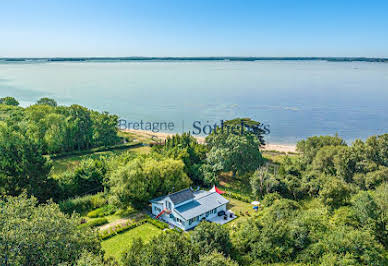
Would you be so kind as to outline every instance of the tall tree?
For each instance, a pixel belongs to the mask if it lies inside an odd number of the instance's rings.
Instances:
[[[120,206],[126,206],[133,204],[136,206],[143,206],[149,202],[152,198],[170,193],[188,187],[191,182],[184,171],[184,165],[182,161],[176,160],[169,158],[163,158],[157,159],[150,157],[140,157],[128,162],[125,166],[121,167],[114,172],[110,178],[109,183],[111,189],[110,193],[112,197],[113,202]]]
[[[57,102],[54,99],[45,97],[44,98],[40,98],[37,102],[36,104],[39,105],[46,105],[50,106],[55,107],[57,106]]]
[[[208,143],[210,150],[207,156],[207,164],[211,167],[213,172],[226,171],[232,171],[234,177],[237,173],[242,174],[256,170],[263,162],[262,156],[259,150],[259,146],[260,144],[256,137],[252,134],[243,134],[245,135],[221,133],[213,133],[206,138],[206,142]]]
[[[7,96],[9,97],[0,98],[0,104],[15,106],[18,106],[19,104],[19,103],[15,98],[11,97]]]
[[[4,123],[0,121],[0,189],[4,194],[13,195],[17,195],[24,191],[25,191],[30,195],[34,195],[40,200],[45,200],[49,198],[51,194],[51,190],[53,186],[53,180],[49,179],[48,176],[51,168],[51,164],[42,154],[40,145],[37,144],[28,137],[28,135],[13,130]]]

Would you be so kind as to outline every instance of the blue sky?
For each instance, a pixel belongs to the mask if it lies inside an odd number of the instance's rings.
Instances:
[[[177,1],[159,0],[117,1],[82,0],[84,1],[2,0],[0,6],[0,57],[60,57],[83,56],[349,56],[388,57],[388,1],[339,1],[325,0],[293,1],[247,0],[231,1],[207,0]]]

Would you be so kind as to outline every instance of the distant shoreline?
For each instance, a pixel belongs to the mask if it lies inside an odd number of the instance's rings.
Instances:
[[[41,62],[109,62],[141,61],[317,61],[340,62],[379,62],[388,63],[388,58],[359,57],[240,57],[236,56],[216,57],[141,57],[131,56],[129,57],[40,57],[19,57],[21,58],[13,57],[6,57],[0,58],[0,62],[34,62],[32,61]]]
[[[272,143],[267,143],[263,148],[262,146],[261,150],[268,151],[274,151],[288,153],[295,153],[296,151],[296,145],[292,144],[282,144]],[[170,137],[175,135],[178,133],[170,133],[158,132],[156,133],[151,131],[143,130],[125,129],[127,130],[122,130],[120,131],[132,133],[147,137],[150,137],[154,136],[159,139],[164,141],[167,137]],[[194,136],[192,137],[196,138],[199,143],[205,143],[205,137],[203,136]]]

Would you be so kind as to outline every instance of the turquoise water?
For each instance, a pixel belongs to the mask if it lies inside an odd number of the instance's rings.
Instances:
[[[0,96],[14,96],[24,105],[31,104],[41,97],[46,96],[54,98],[61,104],[77,103],[95,109],[117,114],[128,121],[174,122],[176,132],[193,130],[192,123],[200,120],[202,125],[238,117],[250,117],[270,126],[271,133],[266,139],[271,142],[284,143],[294,143],[300,139],[313,135],[330,134],[337,133],[348,141],[369,136],[388,132],[388,63],[307,61],[266,61],[244,62],[212,61],[154,61],[148,62],[132,61],[130,62],[4,62],[0,63]]]

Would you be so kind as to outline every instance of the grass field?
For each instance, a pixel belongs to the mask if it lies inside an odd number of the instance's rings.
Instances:
[[[118,235],[108,239],[102,242],[102,247],[105,252],[105,258],[111,257],[115,257],[118,262],[123,251],[124,251],[128,248],[135,237],[139,237],[145,242],[149,241],[153,236],[160,234],[162,230],[148,223],[142,225]]]

